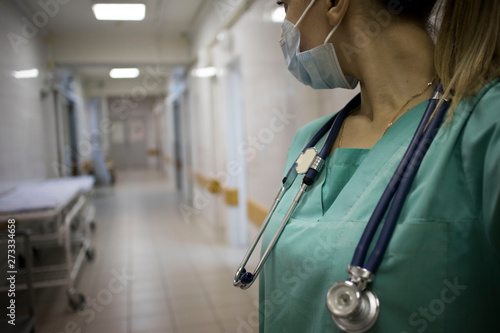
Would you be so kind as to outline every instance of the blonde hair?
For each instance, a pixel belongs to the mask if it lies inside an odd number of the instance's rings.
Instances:
[[[440,8],[442,19],[435,50],[435,63],[437,74],[441,79],[444,89],[444,99],[453,99],[448,116],[448,122],[452,118],[459,102],[466,98],[476,95],[482,87],[500,76],[500,0],[447,0]]]

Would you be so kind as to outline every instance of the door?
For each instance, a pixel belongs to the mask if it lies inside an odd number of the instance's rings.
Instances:
[[[238,143],[244,142],[244,120],[241,91],[242,91],[242,80],[239,60],[237,59],[230,63],[227,67],[226,106],[226,112],[227,154],[228,162],[236,166],[230,176],[230,187],[235,188],[238,194],[238,205],[229,208],[230,226],[230,239],[232,244],[236,246],[246,246],[248,241],[247,197],[246,170],[246,163],[245,156],[237,151]]]
[[[183,132],[182,134],[181,110],[180,103],[178,99],[173,103],[174,139],[174,155],[175,171],[176,187],[179,192],[183,193],[183,176],[184,178],[183,169],[183,162],[182,139]]]
[[[110,156],[115,166],[120,169],[137,168],[146,168],[148,156],[147,154],[146,131],[146,119],[143,117],[132,117],[127,119],[123,120],[117,118],[113,119],[110,147]]]
[[[77,112],[75,102],[66,96],[60,90],[54,89],[53,93],[55,110],[56,130],[57,132],[56,136],[58,151],[58,162],[54,166],[58,177],[75,176],[79,174],[78,166],[79,164],[78,132],[77,134],[78,127]]]

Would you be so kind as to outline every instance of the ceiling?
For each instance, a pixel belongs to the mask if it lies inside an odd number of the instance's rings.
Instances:
[[[44,28],[53,46],[51,53],[56,64],[68,64],[80,74],[83,80],[109,80],[109,69],[114,66],[122,68],[125,61],[128,66],[162,65],[172,69],[177,64],[182,65],[188,62],[187,51],[178,51],[185,45],[188,50],[189,39],[193,32],[193,26],[201,13],[210,1],[206,0],[55,0],[24,0],[15,2],[30,17],[41,11],[49,14],[50,18]],[[95,19],[91,8],[94,3],[144,3],[146,7],[146,17],[144,21],[134,22],[99,21]],[[85,57],[80,50],[85,51],[93,55]],[[53,4],[45,8],[41,7],[41,3]],[[156,54],[148,58],[143,54]],[[97,59],[106,59],[102,63],[98,63]]]
[[[201,0],[101,0],[60,0],[68,3],[60,4],[58,10],[54,10],[55,15],[51,18],[47,28],[51,31],[68,33],[86,31],[91,32],[98,31],[105,33],[109,30],[121,29],[125,32],[132,29],[137,32],[149,31],[158,29],[165,34],[176,35],[189,34],[192,23],[204,2],[210,2]],[[144,3],[146,6],[146,17],[144,21],[138,22],[127,22],[97,21],[94,16],[91,8],[94,3]],[[43,9],[40,5],[41,0],[24,0],[27,8],[32,14]],[[53,1],[41,1],[47,3],[49,3]]]

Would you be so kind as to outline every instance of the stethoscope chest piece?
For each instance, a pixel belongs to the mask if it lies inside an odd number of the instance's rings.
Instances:
[[[368,289],[360,291],[356,284],[350,281],[345,281],[334,284],[328,291],[326,299],[327,306],[332,315],[334,321],[343,331],[351,333],[358,333],[365,332],[371,328],[377,320],[379,315],[379,300],[375,293]]]

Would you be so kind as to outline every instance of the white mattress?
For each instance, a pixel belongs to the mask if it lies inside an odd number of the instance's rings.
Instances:
[[[65,206],[79,194],[87,192],[91,190],[94,184],[94,178],[91,176],[83,176],[79,177],[74,177],[51,179],[29,184],[22,185],[5,194],[0,197],[0,214],[18,213],[30,213],[51,211],[52,210],[57,211]]]

